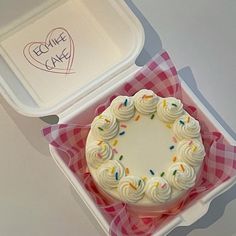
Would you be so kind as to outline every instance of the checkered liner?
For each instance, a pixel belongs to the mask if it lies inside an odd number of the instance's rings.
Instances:
[[[83,126],[68,124],[63,124],[53,125],[43,129],[43,134],[52,146],[67,154],[67,159],[65,161],[70,169],[84,185],[110,224],[110,235],[150,235],[161,227],[170,220],[179,212],[189,204],[231,177],[236,174],[236,147],[230,145],[224,142],[224,137],[218,132],[209,132],[208,126],[203,120],[199,120],[202,128],[202,135],[205,148],[207,153],[204,161],[203,170],[199,181],[184,199],[175,207],[171,211],[159,212],[158,216],[154,217],[141,217],[130,213],[126,204],[119,202],[110,202],[101,195],[96,187],[90,174],[87,169],[85,158],[85,145],[90,126]],[[167,52],[163,50],[157,55],[135,75],[134,79],[123,85],[122,90],[118,93],[131,96],[139,90],[143,88],[151,89],[158,95],[163,97],[172,96],[181,98],[181,87],[178,79],[176,70]],[[185,109],[198,120],[197,112],[198,108],[187,104],[182,99]],[[113,95],[108,99],[106,103],[99,106],[96,110],[94,116],[100,114],[110,103],[115,96]]]

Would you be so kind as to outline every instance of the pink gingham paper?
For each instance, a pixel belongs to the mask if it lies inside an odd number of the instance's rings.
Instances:
[[[85,145],[90,126],[81,126],[78,124],[63,124],[53,125],[43,129],[43,134],[53,147],[67,154],[67,160],[65,160],[69,168],[78,178],[85,187],[110,224],[110,235],[150,235],[161,227],[171,219],[176,214],[185,208],[195,200],[236,174],[236,147],[232,146],[225,141],[221,133],[217,131],[209,131],[208,123],[198,117],[198,108],[186,101],[182,100],[184,104],[185,109],[200,122],[202,128],[201,131],[204,145],[206,150],[206,154],[200,179],[196,185],[191,190],[187,196],[171,210],[163,212],[159,212],[158,216],[148,217],[139,216],[129,212],[127,205],[121,202],[110,202],[101,195],[96,187],[90,174],[87,169],[87,165],[85,159]],[[163,97],[172,96],[182,99],[182,91],[180,83],[177,76],[177,72],[167,52],[162,50],[133,77],[129,82],[125,83],[119,91],[119,94],[131,96],[139,90],[143,88],[151,89],[158,95]],[[117,94],[113,94],[106,102],[97,107],[94,116],[98,115],[107,107]]]

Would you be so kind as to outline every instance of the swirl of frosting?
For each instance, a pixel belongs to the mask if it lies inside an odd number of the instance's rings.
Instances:
[[[91,125],[91,129],[96,138],[101,139],[107,140],[111,139],[116,136],[119,130],[118,122],[116,120],[115,116],[111,114],[107,111],[96,117],[93,121]]]
[[[205,155],[205,150],[203,144],[199,141],[196,139],[192,139],[194,140],[184,140],[180,141],[177,145],[177,155],[179,158],[181,160],[192,166],[196,166],[200,165]]]
[[[183,162],[176,162],[170,166],[167,173],[167,178],[169,183],[174,187],[179,190],[186,190],[195,185],[196,175],[193,168],[189,165]]]
[[[193,138],[198,138],[200,134],[200,127],[199,122],[189,115],[187,114],[185,115],[183,115],[177,119],[176,120],[173,125],[173,131],[175,135],[179,140]]]
[[[118,187],[118,192],[121,198],[124,202],[130,203],[134,203],[142,199],[144,195],[145,188],[145,184],[143,180],[139,177],[135,176],[126,176],[121,179],[119,184]]]
[[[125,96],[117,96],[112,102],[110,106],[110,110],[112,113],[117,119],[122,121],[126,121],[130,119],[134,116],[135,112],[134,102],[133,101],[131,97]]]
[[[142,89],[133,96],[134,101],[136,109],[141,113],[144,114],[150,114],[156,112],[156,105],[158,101],[158,97],[157,96],[152,90]]]
[[[184,111],[182,102],[180,100],[173,97],[167,97],[169,98],[164,98],[160,99],[157,105],[157,114],[160,120],[166,123],[173,123],[176,119],[182,115]]]
[[[93,167],[93,168],[97,168],[102,164],[106,162],[110,159],[112,158],[113,154],[112,149],[108,143],[104,141],[97,141],[93,142],[86,147],[86,157],[89,165]]]
[[[105,189],[110,189],[115,188],[118,186],[119,182],[119,180],[123,177],[125,173],[124,168],[118,161],[114,160],[110,160],[98,168],[97,173],[98,180],[101,186]]]
[[[160,177],[152,177],[154,178],[149,179],[147,183],[146,194],[148,198],[154,202],[166,202],[170,197],[171,193],[171,189],[168,183],[164,178]]]

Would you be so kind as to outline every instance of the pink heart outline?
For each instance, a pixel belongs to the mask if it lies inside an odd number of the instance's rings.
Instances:
[[[53,29],[47,34],[44,42],[36,42],[38,41],[28,43],[24,48],[23,51],[24,56],[29,63],[36,68],[41,70],[44,71],[59,74],[71,74],[76,72],[71,71],[71,69],[74,59],[74,43],[72,38],[68,31],[64,28],[62,27],[58,27]],[[68,60],[68,61],[67,65],[65,69],[59,68],[56,67],[51,70],[44,68],[42,67],[45,67],[45,64],[33,57],[31,53],[31,48],[36,44],[40,44],[44,45],[51,40],[51,38],[54,32],[58,30],[60,30],[65,32],[69,39],[69,52],[71,56],[70,57]],[[33,63],[36,62],[37,64]]]

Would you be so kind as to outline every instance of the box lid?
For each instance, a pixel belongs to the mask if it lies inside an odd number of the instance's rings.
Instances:
[[[141,24],[123,1],[105,0],[94,1],[90,0],[68,0],[64,1],[47,1],[42,4],[33,6],[29,9],[23,9],[23,14],[15,20],[11,18],[4,27],[0,25],[0,89],[2,94],[17,111],[28,116],[44,116],[52,114],[58,114],[103,84],[111,80],[118,74],[126,70],[135,63],[136,58],[142,49],[144,40],[144,33]]]

